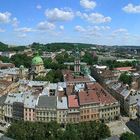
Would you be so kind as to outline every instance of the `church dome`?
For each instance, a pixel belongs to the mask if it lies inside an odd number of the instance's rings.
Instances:
[[[22,65],[20,65],[20,69],[24,69],[24,66]]]
[[[43,64],[43,60],[42,59],[37,52],[36,56],[32,59],[32,65],[36,65]]]

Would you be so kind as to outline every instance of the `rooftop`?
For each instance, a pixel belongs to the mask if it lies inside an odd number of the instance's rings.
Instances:
[[[96,81],[93,77],[89,75],[85,76],[84,75],[74,76],[73,71],[67,70],[65,71],[63,71],[64,79],[66,82],[95,82]]]
[[[57,104],[57,97],[53,96],[51,96],[43,95],[39,97],[37,107],[42,108],[42,107],[49,108],[56,108]]]
[[[33,95],[30,93],[26,93],[26,95],[24,101],[24,107],[27,108],[35,108],[38,97],[38,96]]]
[[[68,98],[68,104],[69,108],[78,108],[79,106],[78,101],[78,97],[75,95],[69,95]]]
[[[36,56],[32,59],[32,65],[36,65],[43,64],[43,60],[42,59],[37,52]]]
[[[103,87],[97,83],[89,83],[88,85],[87,83],[86,90],[82,91],[79,92],[79,99],[80,105],[88,104],[93,103],[109,104],[117,102],[107,91],[103,89]]]
[[[57,109],[68,109],[67,101],[67,97],[57,97]]]
[[[136,70],[131,67],[117,67],[119,68],[114,68],[114,70],[121,71],[132,71]]]
[[[15,102],[25,103],[24,102],[24,93],[10,93],[9,95],[8,93],[6,100],[5,99],[5,104],[10,104],[11,105]]]
[[[0,105],[3,105],[7,97],[7,95],[2,95],[0,98]]]

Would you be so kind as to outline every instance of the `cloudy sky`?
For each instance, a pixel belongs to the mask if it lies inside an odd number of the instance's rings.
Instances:
[[[30,44],[33,42],[47,43],[50,42],[74,42],[89,43],[111,45],[140,45],[140,0],[0,0],[0,41],[10,44],[15,45],[19,45]]]

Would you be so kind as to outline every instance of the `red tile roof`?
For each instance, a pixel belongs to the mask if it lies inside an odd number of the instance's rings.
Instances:
[[[131,67],[117,67],[119,68],[114,68],[114,70],[121,71],[129,71],[136,70]]]
[[[69,95],[68,98],[68,104],[69,108],[78,108],[79,106],[78,101],[78,97],[75,95]]]
[[[73,71],[69,70],[64,70],[66,71],[62,71],[62,72],[64,76],[65,81],[70,82],[84,82],[82,81],[90,82],[90,79],[88,77],[80,75],[78,76],[74,76]]]
[[[97,95],[95,91],[91,90],[88,90],[88,92],[84,91],[80,91],[79,94],[79,99],[80,105],[88,104],[93,103],[99,103],[99,100]]]
[[[91,103],[95,103],[108,104],[116,102],[115,98],[114,98],[105,90],[104,90],[102,86],[97,83],[92,83],[92,86],[91,84],[87,84],[87,89],[84,91],[80,91],[79,94],[79,99],[80,105],[88,104]]]

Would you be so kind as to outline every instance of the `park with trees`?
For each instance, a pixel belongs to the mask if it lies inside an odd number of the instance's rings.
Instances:
[[[46,123],[40,122],[28,122],[18,121],[13,123],[12,123],[10,127],[8,129],[6,133],[6,136],[18,140],[99,140],[104,139],[110,136],[110,131],[108,127],[103,123],[94,121],[88,122],[83,122],[76,124],[66,124],[65,126],[57,123],[58,122],[50,122]]]

